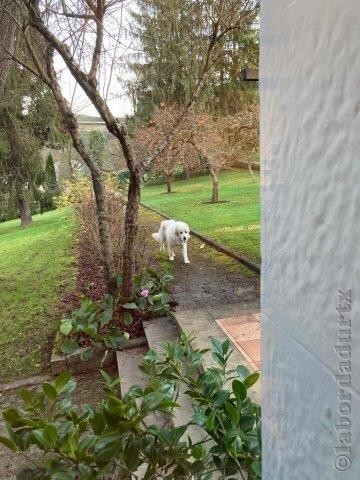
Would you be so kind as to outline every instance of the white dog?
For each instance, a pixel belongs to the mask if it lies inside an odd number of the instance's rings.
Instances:
[[[187,242],[190,236],[190,231],[189,227],[186,223],[182,222],[178,222],[174,220],[166,220],[161,222],[159,232],[151,234],[153,238],[160,243],[160,250],[165,249],[164,244],[167,243],[168,252],[170,261],[174,261],[175,253],[174,255],[173,247],[177,245],[181,246],[183,258],[185,264],[190,264],[187,254]]]

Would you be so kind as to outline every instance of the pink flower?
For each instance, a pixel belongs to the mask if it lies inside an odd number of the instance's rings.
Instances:
[[[149,290],[145,289],[143,289],[140,293],[141,296],[145,298],[147,298],[149,296],[150,292]]]

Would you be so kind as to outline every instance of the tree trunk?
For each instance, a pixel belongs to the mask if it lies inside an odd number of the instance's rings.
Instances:
[[[190,173],[189,168],[185,167],[184,168],[185,179],[188,180],[190,179]]]
[[[49,84],[62,116],[65,125],[71,137],[72,141],[74,147],[89,169],[91,174],[92,184],[95,197],[101,255],[101,261],[103,270],[104,280],[107,290],[111,294],[115,294],[117,289],[113,259],[113,253],[110,232],[109,216],[104,185],[101,170],[99,166],[94,160],[86,148],[84,143],[80,135],[76,118],[62,94],[58,83],[53,65],[53,52],[51,48],[47,48],[46,60],[47,72],[50,80]]]
[[[126,137],[126,132],[124,127],[111,112],[105,101],[98,92],[96,82],[78,66],[64,44],[52,34],[52,33],[45,25],[38,8],[34,1],[26,5],[29,11],[30,25],[36,29],[47,41],[49,46],[57,51],[63,59],[69,70],[73,76],[77,81],[93,104],[106,124],[108,131],[116,137],[121,145],[124,157],[130,174],[128,196],[128,200],[126,208],[125,225],[125,237],[123,253],[123,293],[128,296],[132,289],[132,283],[135,271],[135,243],[137,234],[138,220],[138,215],[142,182],[142,174],[141,169],[138,163],[134,158]],[[56,85],[57,95],[61,97],[61,102],[66,107],[64,117],[73,117],[70,122],[74,121],[77,129],[76,120],[71,110],[61,93],[52,63],[52,56],[51,58],[51,76],[48,68],[48,74],[51,79],[51,83]],[[94,163],[90,156],[87,161]],[[53,91],[52,85],[49,85]]]
[[[0,96],[2,95],[5,83],[6,75],[11,66],[11,60],[8,55],[6,51],[7,49],[11,54],[13,51],[14,39],[15,23],[11,17],[15,10],[15,2],[10,2],[7,0],[0,0],[0,29],[2,41],[3,49],[0,45]]]
[[[10,116],[10,123],[9,138],[11,163],[14,175],[12,183],[15,187],[21,221],[21,227],[29,226],[32,222],[32,217],[26,185],[25,175],[22,166],[21,153],[21,149],[19,145],[19,133],[15,125]]]
[[[132,292],[133,282],[135,274],[136,256],[136,241],[138,229],[138,217],[140,202],[142,182],[142,174],[138,164],[133,157],[131,149],[126,137],[125,130],[122,130],[121,135],[117,136],[121,144],[123,153],[130,173],[130,177],[125,217],[125,235],[122,259],[123,259],[123,281],[122,292],[125,297],[130,297]]]
[[[105,282],[108,292],[113,295],[116,294],[117,286],[113,261],[113,252],[110,232],[110,228],[108,208],[106,198],[106,194],[101,173],[98,169],[91,168],[91,174],[93,189],[95,195],[95,199],[98,223],[99,236],[101,251],[101,256]]]
[[[248,162],[248,169],[252,177],[254,183],[255,181],[256,183],[256,179],[251,166],[251,162],[249,160]]]
[[[167,188],[167,192],[165,193],[169,194],[172,193],[171,182],[171,175],[165,175]]]
[[[219,178],[217,173],[213,167],[209,165],[208,169],[212,179],[212,197],[211,202],[214,203],[218,203],[219,201]]]
[[[21,227],[25,227],[29,225],[33,222],[29,201],[28,194],[25,184],[19,181],[16,186],[16,190],[19,209],[20,216],[21,220]]]

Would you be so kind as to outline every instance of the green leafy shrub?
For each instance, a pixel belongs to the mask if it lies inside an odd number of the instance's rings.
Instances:
[[[208,350],[194,350],[189,339],[183,335],[178,343],[169,343],[164,346],[165,354],[159,357],[156,351],[150,350],[141,365],[141,369],[156,382],[173,382],[175,389],[182,385],[186,390],[186,394],[191,397],[194,410],[193,422],[205,430],[214,443],[209,452],[216,467],[224,476],[223,479],[246,470],[248,480],[261,478],[261,411],[260,406],[253,402],[248,395],[248,389],[255,384],[259,377],[259,372],[250,373],[246,367],[240,365],[235,369],[227,369],[227,362],[232,352],[229,340],[222,342],[212,338],[212,356],[216,365],[202,372],[203,356]]]
[[[103,343],[108,349],[117,349],[123,346],[129,338],[128,333],[120,331],[118,327],[110,324],[113,317],[114,305],[114,300],[111,295],[107,295],[99,303],[89,299],[82,300],[80,308],[76,309],[71,313],[70,317],[62,319],[59,328],[62,335],[67,338],[62,342],[60,348],[63,354],[70,354],[80,347],[90,343],[90,345],[83,351],[81,356],[83,360],[87,360],[92,357],[95,343]]]
[[[70,316],[61,320],[59,329],[62,336],[60,347],[61,352],[65,354],[71,354],[80,347],[88,347],[80,354],[83,361],[88,360],[93,356],[95,344],[102,344],[108,349],[119,349],[129,340],[129,334],[120,330],[112,321],[117,301],[110,295],[106,295],[99,303],[89,299],[82,299],[80,308],[71,312]],[[146,318],[158,317],[169,313],[171,297],[169,287],[173,278],[170,274],[161,275],[150,269],[145,276],[138,275],[135,279],[131,301],[121,305],[123,311],[122,322],[126,325],[132,325],[134,316]],[[121,277],[117,276],[118,284],[121,284]]]
[[[148,269],[147,274],[144,276],[139,275],[135,277],[132,297],[131,301],[123,305],[123,308],[127,310],[129,316],[131,310],[135,311],[146,312],[150,314],[154,317],[165,315],[169,313],[171,309],[170,304],[171,300],[170,289],[170,284],[173,279],[173,276],[167,273],[162,276],[152,269]]]
[[[71,402],[71,394],[77,385],[67,372],[61,375],[53,383],[44,383],[41,391],[34,393],[23,388],[20,393],[23,403],[21,408],[11,408],[3,412],[9,435],[0,437],[0,442],[15,452],[24,452],[35,446],[45,453],[41,460],[24,468],[17,478],[21,480],[129,479],[137,479],[139,466],[145,467],[144,479],[179,479],[198,480],[246,478],[252,480],[261,478],[260,408],[249,399],[247,389],[258,379],[258,374],[251,374],[243,367],[228,371],[226,365],[230,354],[228,342],[213,341],[213,356],[218,365],[199,374],[198,371],[204,351],[192,350],[190,343],[185,336],[180,341],[166,345],[164,355],[160,356],[151,349],[142,362],[141,369],[149,376],[149,385],[144,389],[137,386],[131,387],[122,398],[118,391],[119,380],[113,380],[103,371],[106,396],[97,409],[86,405],[80,409]],[[176,403],[180,386],[185,384],[193,403],[194,413],[192,420],[187,424],[174,428],[165,425],[153,425],[154,413],[161,412],[170,415],[174,408],[182,408]],[[202,428],[206,439],[194,443],[186,434],[190,424],[196,424]]]

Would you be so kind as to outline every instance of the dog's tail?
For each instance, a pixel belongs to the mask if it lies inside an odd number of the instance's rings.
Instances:
[[[160,242],[160,237],[159,232],[155,232],[157,233],[154,233],[151,235],[153,239],[154,238],[156,241]]]

